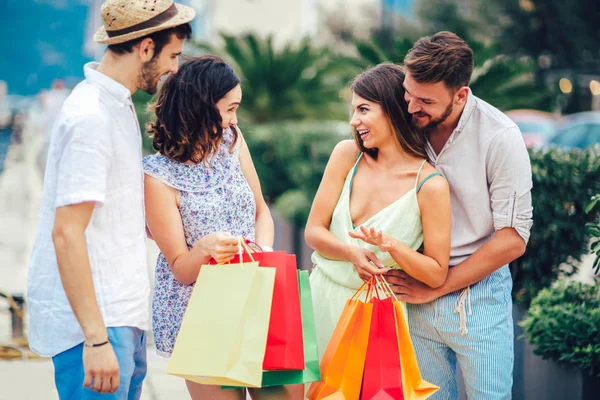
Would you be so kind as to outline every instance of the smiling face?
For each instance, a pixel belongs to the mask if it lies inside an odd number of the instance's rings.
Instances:
[[[179,38],[176,34],[172,34],[170,40],[162,49],[158,56],[153,56],[150,60],[143,63],[139,72],[138,83],[138,88],[150,94],[154,94],[158,91],[158,86],[162,77],[170,73],[177,73],[179,65],[179,57],[182,51],[184,39]]]
[[[391,125],[380,104],[366,100],[353,92],[352,102],[353,114],[350,124],[354,129],[357,136],[365,148],[370,149],[379,148],[389,142],[394,140],[394,134]]]
[[[222,128],[225,129],[236,126],[238,124],[236,112],[241,102],[242,98],[242,92],[241,87],[239,84],[231,90],[222,98],[215,104],[219,112],[222,119]]]
[[[405,100],[408,105],[408,111],[412,116],[412,123],[420,130],[430,130],[443,123],[450,117],[454,110],[455,92],[447,87],[444,82],[428,83],[417,83],[407,71],[403,84],[405,91]]]

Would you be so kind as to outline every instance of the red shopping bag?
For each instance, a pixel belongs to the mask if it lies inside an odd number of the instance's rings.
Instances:
[[[416,356],[401,303],[397,299],[390,287],[384,278],[380,276],[377,278],[383,291],[387,293],[389,302],[394,310],[394,328],[396,335],[401,366],[402,384],[403,397],[394,397],[397,398],[415,400],[423,400],[428,398],[437,391],[439,387],[422,379]]]
[[[305,366],[302,330],[302,323],[296,259],[295,255],[277,251],[278,252],[256,252],[251,255],[258,262],[260,267],[273,267],[276,271],[267,343],[263,364],[263,370],[267,371],[280,370],[303,370]],[[251,259],[245,252],[242,257],[244,262]],[[230,262],[235,263],[239,261],[239,254]]]
[[[373,310],[369,335],[361,395],[360,400],[386,400],[391,399],[404,400],[400,354],[396,329],[394,306],[390,297],[382,300],[376,297],[371,300]]]

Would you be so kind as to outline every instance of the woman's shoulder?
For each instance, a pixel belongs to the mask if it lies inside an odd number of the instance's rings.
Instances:
[[[433,166],[426,161],[419,175],[419,181],[417,185],[418,192],[423,194],[430,195],[449,193],[449,188],[448,183],[444,175]]]
[[[356,144],[353,140],[348,139],[340,142],[335,146],[332,152],[330,159],[333,162],[339,163],[341,165],[345,165],[350,166],[350,168],[354,165],[360,154],[360,151]]]
[[[150,173],[154,171],[161,170],[170,169],[173,165],[174,161],[163,155],[159,153],[154,154],[143,157],[142,162],[142,167],[145,173]]]
[[[331,176],[336,176],[340,179],[344,179],[352,169],[356,163],[359,155],[360,155],[359,150],[353,140],[343,140],[335,146],[332,152],[326,169]]]
[[[158,153],[147,156],[142,159],[142,165],[143,171],[146,175],[156,179],[169,186],[179,189],[184,189],[182,182],[187,181],[185,172],[188,166],[178,161],[170,159],[171,158]]]

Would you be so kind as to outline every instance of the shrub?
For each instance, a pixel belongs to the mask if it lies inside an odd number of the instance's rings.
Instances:
[[[578,282],[571,282],[561,281],[553,287],[543,289],[534,299],[524,319],[520,324],[524,329],[526,340],[535,346],[534,353],[541,356],[545,359],[550,359],[560,364],[572,365],[591,376],[600,377],[600,283],[589,285]]]
[[[283,217],[300,226],[304,227],[314,198],[330,155],[337,142],[350,137],[350,128],[346,122],[322,122],[318,123],[298,122],[285,123],[251,126],[243,130],[258,173],[266,200],[274,204]]]
[[[596,255],[593,265],[594,272],[598,274],[600,270],[600,194],[596,194],[598,195],[593,196],[590,203],[586,209],[586,213],[594,213],[591,215],[596,215],[594,222],[587,224],[587,228],[588,232],[593,239],[591,245],[591,251]]]
[[[533,179],[532,199],[533,203],[533,225],[530,239],[526,252],[522,257],[511,264],[514,286],[513,293],[516,301],[528,305],[540,290],[547,287],[559,277],[572,275],[577,270],[576,266],[582,255],[588,252],[589,235],[586,229],[586,223],[593,221],[593,215],[586,214],[585,209],[591,197],[600,191],[600,160],[598,149],[590,148],[583,150],[563,150],[557,148],[530,151]]]

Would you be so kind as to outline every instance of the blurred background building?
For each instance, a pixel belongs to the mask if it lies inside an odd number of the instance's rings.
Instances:
[[[3,61],[0,65],[0,79],[6,80],[13,94],[35,95],[41,90],[50,87],[53,80],[59,78],[63,79],[67,87],[71,87],[82,78],[82,65],[88,61],[101,58],[104,47],[93,42],[92,35],[101,24],[99,9],[103,0],[3,0],[0,4],[2,19],[0,30],[1,37],[14,39],[0,41],[0,52]],[[292,1],[270,0],[180,0],[196,10],[197,16],[193,23],[194,38],[199,41],[217,41],[221,32],[233,35],[252,32],[260,36],[273,35],[278,45],[308,37],[323,41],[328,39],[327,24],[341,23],[354,26],[361,34],[368,35],[371,30],[383,24],[392,24],[392,15],[399,14],[408,19],[414,18],[416,0],[296,0]]]

